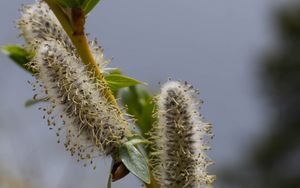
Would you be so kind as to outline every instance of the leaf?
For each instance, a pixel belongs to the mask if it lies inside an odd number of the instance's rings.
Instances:
[[[135,135],[131,137],[130,137],[128,141],[127,140],[126,144],[134,145],[143,144],[149,144],[150,142],[141,136],[139,135]]]
[[[153,98],[145,89],[134,87],[128,87],[130,88],[123,89],[121,90],[120,95],[120,96],[123,106],[126,106],[127,114],[128,112],[131,116],[132,114],[136,120],[136,123],[140,130],[143,136],[143,137],[147,138],[148,137],[146,133],[148,133],[152,126],[155,120],[152,115],[153,114],[155,110],[155,106],[152,102]]]
[[[132,86],[138,85],[139,84],[143,84],[143,82],[141,82],[132,78],[119,74],[110,74],[106,76],[105,77],[105,78],[109,85],[111,89],[111,90],[116,91],[121,88]]]
[[[101,0],[85,0],[82,6],[81,7],[83,10],[86,16],[100,1]]]
[[[26,65],[34,55],[34,54],[27,51],[25,49],[18,45],[6,45],[1,47],[2,52],[8,55],[13,61],[24,69],[30,72],[30,73],[34,73],[35,71],[27,66]]]
[[[83,2],[82,2],[79,0],[56,0],[56,1],[61,7],[66,8],[80,8]]]
[[[150,183],[150,178],[149,169],[146,161],[145,158],[136,147],[131,144],[125,144],[120,147],[119,150],[120,157],[122,161],[129,171],[140,179],[144,182],[148,184]]]
[[[30,107],[38,103],[42,102],[46,102],[50,99],[47,97],[43,98],[37,99],[31,99],[26,101],[25,103],[25,107]]]
[[[106,67],[105,70],[105,72],[108,72],[110,74],[122,74],[122,73],[121,69],[117,68],[110,68]]]
[[[59,5],[64,8],[81,8],[84,12],[86,16],[100,1],[101,0],[99,0],[56,0]]]

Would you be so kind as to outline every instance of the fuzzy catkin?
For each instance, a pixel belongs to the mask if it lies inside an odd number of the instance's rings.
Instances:
[[[51,106],[45,110],[48,115],[47,119],[49,126],[59,126],[57,130],[57,135],[63,132],[66,136],[64,142],[66,149],[70,151],[72,155],[77,155],[79,160],[86,159],[91,159],[99,155],[111,155],[115,150],[125,139],[125,130],[128,126],[127,122],[120,116],[119,112],[107,99],[103,93],[105,86],[94,75],[80,60],[79,58],[65,49],[63,44],[59,41],[50,40],[42,42],[37,49],[35,58],[33,59],[33,63],[38,71],[36,78],[41,85],[41,89],[46,96],[50,97]],[[61,118],[62,126],[57,125]]]
[[[203,122],[201,117],[198,111],[201,103],[196,97],[198,93],[191,86],[186,83],[182,83],[174,81],[170,81],[163,85],[160,94],[157,98],[157,122],[154,127],[151,138],[154,142],[152,146],[151,159],[153,169],[155,177],[162,188],[202,188],[206,187],[212,183],[215,176],[207,175],[207,167],[213,162],[205,155],[205,150],[209,149],[206,142],[206,137],[211,136],[211,125]]]
[[[21,10],[22,15],[17,24],[26,42],[26,48],[35,52],[35,56],[27,65],[35,71],[36,82],[31,83],[37,93],[33,96],[36,99],[47,97],[51,105],[39,108],[45,112],[43,118],[47,120],[50,129],[55,129],[59,138],[58,142],[63,142],[67,150],[80,161],[93,163],[93,158],[104,155],[111,155],[115,153],[118,146],[126,141],[126,135],[130,130],[128,121],[120,111],[118,107],[111,103],[106,97],[107,84],[97,78],[92,70],[82,62],[75,48],[52,11],[48,7],[46,3],[42,2],[38,2],[34,4],[24,6]],[[96,61],[100,67],[103,74],[107,73],[105,67],[108,61],[103,58],[103,49],[97,45],[96,40],[89,43],[92,52]]]

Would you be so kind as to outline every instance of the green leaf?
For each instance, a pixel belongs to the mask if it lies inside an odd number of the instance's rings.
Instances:
[[[99,0],[85,0],[82,6],[82,8],[86,16],[100,1],[101,0]]]
[[[150,183],[150,178],[149,169],[146,161],[145,158],[135,146],[131,144],[125,144],[119,148],[119,151],[120,157],[122,161],[129,171],[140,179],[144,182],[148,184]]]
[[[149,144],[150,142],[141,136],[139,135],[135,135],[131,137],[130,137],[128,141],[125,143],[131,145],[145,144]]]
[[[110,74],[122,74],[122,73],[121,69],[117,68],[110,68],[106,67],[105,70],[107,72]]]
[[[17,64],[23,68],[31,73],[34,73],[34,70],[31,69],[27,66],[26,65],[34,55],[34,54],[27,51],[25,49],[18,45],[6,45],[1,47],[2,52],[6,54]]]
[[[110,74],[106,76],[105,77],[105,78],[109,85],[111,89],[111,90],[116,91],[121,88],[132,86],[138,85],[139,84],[143,84],[143,82],[141,82],[132,78],[119,74]]]
[[[136,123],[140,130],[143,136],[143,137],[147,138],[148,136],[147,134],[152,127],[153,124],[155,120],[153,116],[151,115],[153,114],[155,110],[155,106],[152,101],[153,101],[153,97],[146,90],[142,88],[132,87],[128,87],[130,88],[123,89],[121,90],[120,95],[120,96],[123,106],[126,106],[127,113],[131,114],[136,119]]]
[[[56,1],[61,7],[66,8],[80,8],[83,2],[81,1],[83,0],[56,0]]]
[[[48,102],[49,98],[47,97],[43,98],[37,99],[31,99],[26,101],[25,103],[25,107],[30,107],[38,103],[43,102]]]
[[[99,0],[56,0],[59,5],[64,8],[81,8],[84,12],[86,16],[100,1],[101,0]]]

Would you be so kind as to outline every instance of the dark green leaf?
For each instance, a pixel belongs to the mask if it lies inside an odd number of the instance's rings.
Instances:
[[[78,0],[80,5],[82,6],[86,1],[90,1],[88,0]]]
[[[131,87],[121,90],[120,95],[123,106],[126,106],[127,112],[132,115],[133,115],[136,120],[137,120],[136,123],[140,130],[143,136],[143,137],[147,138],[147,134],[152,127],[152,123],[153,124],[155,120],[152,115],[154,112],[154,105],[152,101],[153,100],[151,95],[144,89],[135,87]]]
[[[25,107],[30,107],[38,103],[42,102],[46,102],[50,99],[47,97],[43,98],[37,99],[31,99],[26,101],[25,103]]]
[[[85,0],[82,6],[82,8],[86,16],[100,1],[101,0],[99,0]]]
[[[64,8],[80,8],[83,2],[81,1],[83,0],[56,0],[59,5]]]
[[[121,88],[132,86],[138,85],[143,83],[139,81],[129,77],[119,74],[110,74],[106,76],[105,77],[105,78],[109,85],[111,89],[111,90],[115,91]]]
[[[6,45],[1,47],[3,53],[7,54],[14,62],[23,68],[31,73],[34,73],[34,70],[31,69],[27,66],[26,65],[34,55],[33,54],[33,53],[28,52],[23,48],[18,45]]]
[[[148,166],[146,161],[145,158],[136,147],[130,144],[125,144],[119,148],[119,151],[120,157],[122,161],[129,171],[143,181],[148,184],[150,183],[150,178]]]

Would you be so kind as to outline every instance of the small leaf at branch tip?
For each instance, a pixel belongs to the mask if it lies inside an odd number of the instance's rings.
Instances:
[[[99,0],[85,0],[81,8],[84,10],[86,16],[93,8],[95,8],[95,6],[101,1]]]
[[[56,0],[56,1],[61,7],[66,8],[81,8],[84,12],[85,15],[89,15],[87,14],[101,1],[99,0],[80,0],[82,1],[74,0]]]
[[[115,91],[122,88],[126,87],[135,86],[140,84],[144,84],[144,83],[135,79],[119,74],[108,74],[110,75],[106,75],[105,78],[109,85],[112,90]]]

